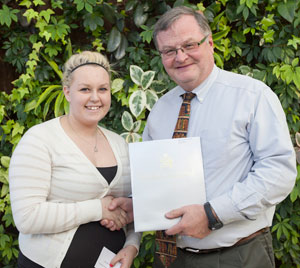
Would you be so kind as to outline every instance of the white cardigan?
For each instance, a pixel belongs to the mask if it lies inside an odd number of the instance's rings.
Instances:
[[[116,176],[109,185],[96,168],[67,135],[61,126],[59,117],[30,128],[21,139],[12,156],[9,171],[10,195],[13,215],[16,226],[19,231],[19,245],[22,253],[33,261],[46,268],[59,267],[68,249],[74,234],[79,225],[94,221],[100,221],[102,217],[102,208],[100,199],[106,195],[119,196],[128,196],[131,192],[128,150],[126,142],[118,135],[105,129],[100,128],[109,142],[117,161],[118,168]],[[127,231],[126,245],[130,244],[139,247],[140,235],[131,230]]]

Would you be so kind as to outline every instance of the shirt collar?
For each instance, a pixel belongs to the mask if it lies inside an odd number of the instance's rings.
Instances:
[[[219,72],[219,69],[215,64],[214,67],[212,71],[208,77],[197,87],[191,92],[195,93],[197,98],[200,102],[201,103],[203,102],[206,96],[212,85],[216,79]],[[179,86],[178,94],[179,96],[185,93],[186,91]]]

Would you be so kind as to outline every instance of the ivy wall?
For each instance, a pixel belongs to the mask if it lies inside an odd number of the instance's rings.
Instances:
[[[267,83],[278,96],[286,113],[292,139],[297,148],[295,134],[300,131],[299,108],[300,84],[300,4],[299,0],[220,0],[188,1],[148,0],[144,1],[132,0],[116,1],[90,0],[0,0],[0,174],[0,267],[15,267],[18,252],[17,231],[13,222],[10,206],[8,183],[8,167],[12,151],[26,130],[30,127],[45,120],[61,115],[68,110],[68,105],[64,98],[61,88],[62,65],[71,54],[81,50],[95,50],[106,54],[117,72],[113,78],[112,95],[112,106],[107,117],[101,124],[123,135],[129,142],[138,141],[143,130],[147,116],[157,98],[175,85],[164,72],[158,52],[154,48],[152,37],[153,26],[159,16],[172,6],[187,5],[204,12],[208,19],[213,32],[215,47],[215,61],[218,66],[227,70],[252,76]],[[300,180],[299,175],[293,191],[277,208],[272,228],[277,267],[300,267]],[[145,233],[139,256],[135,259],[134,267],[150,267],[154,248],[153,233]],[[297,144],[300,148],[300,137]]]

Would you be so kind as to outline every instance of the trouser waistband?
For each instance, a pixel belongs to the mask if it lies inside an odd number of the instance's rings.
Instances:
[[[217,252],[237,246],[244,244],[254,238],[263,233],[265,233],[269,231],[269,227],[267,227],[259,230],[254,233],[253,233],[248,236],[243,238],[238,241],[233,245],[229,247],[224,247],[209,249],[197,249],[188,247],[184,248],[178,248],[181,250],[185,252],[199,254],[204,254]]]

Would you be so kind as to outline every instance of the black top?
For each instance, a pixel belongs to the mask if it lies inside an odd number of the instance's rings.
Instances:
[[[98,170],[106,180],[108,183],[109,184],[111,183],[115,176],[117,172],[117,166],[114,166],[110,167],[97,167]]]
[[[80,225],[75,234],[73,238],[69,248],[63,261],[60,268],[93,268],[104,246],[115,253],[122,249],[126,238],[123,229],[119,231],[112,231],[102,226],[99,221],[95,222],[91,222],[86,224]],[[102,175],[107,181],[110,184],[116,174],[117,170],[117,165],[112,167],[96,167]],[[25,268],[42,267],[38,265],[34,267],[34,263],[20,252],[18,263],[19,267]]]

